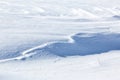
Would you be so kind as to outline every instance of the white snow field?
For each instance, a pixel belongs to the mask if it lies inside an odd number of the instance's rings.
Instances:
[[[120,0],[0,0],[0,80],[120,80],[120,34]]]

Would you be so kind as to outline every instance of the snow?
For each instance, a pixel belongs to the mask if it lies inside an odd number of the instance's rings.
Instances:
[[[118,0],[89,0],[91,1],[86,0],[82,1],[83,0],[60,0],[62,1],[56,0],[31,0],[33,1],[25,0],[5,0],[0,2],[0,80],[120,80],[119,74],[120,74],[120,45],[120,5],[119,7],[120,1]]]
[[[1,76],[2,74],[1,80],[7,80],[11,79],[13,80],[20,79],[24,80],[28,79],[31,80],[35,79],[36,80],[43,79],[55,80],[55,79],[62,80],[60,79],[71,80],[75,79],[77,80],[81,79],[85,80],[89,80],[96,79],[94,80],[108,79],[112,80],[114,79],[119,80],[119,66],[120,66],[119,62],[120,58],[119,60],[120,54],[119,56],[119,51],[112,51],[114,52],[110,52],[103,54],[105,53],[98,55],[93,55],[81,57],[77,56],[64,58],[65,59],[51,60],[38,61],[18,62],[13,62],[1,64],[3,66],[0,66],[2,72]]]

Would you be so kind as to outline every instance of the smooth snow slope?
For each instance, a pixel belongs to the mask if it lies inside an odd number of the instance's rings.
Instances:
[[[0,80],[120,80],[119,74],[120,74],[120,45],[120,5],[119,7],[120,1],[118,0],[78,0],[22,0],[1,0],[0,3]]]

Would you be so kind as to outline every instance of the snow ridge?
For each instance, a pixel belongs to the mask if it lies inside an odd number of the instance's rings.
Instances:
[[[76,34],[72,36],[71,37],[68,41],[69,42],[59,41],[47,43],[44,44],[27,50],[23,52],[22,53],[22,57],[18,57],[17,59],[27,58],[31,58],[30,57],[34,59],[35,56],[35,60],[37,56],[38,60],[40,58],[44,55],[44,56],[51,55],[51,54],[54,55],[61,57],[71,56],[75,56],[77,55],[81,56],[90,55],[103,53],[108,52],[114,50],[120,50],[120,34],[112,33],[107,34],[109,33],[80,33]]]

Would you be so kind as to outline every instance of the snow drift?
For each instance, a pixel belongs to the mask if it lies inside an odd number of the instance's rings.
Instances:
[[[0,0],[0,80],[120,80],[119,73],[120,75],[120,4],[120,0]],[[75,34],[71,36],[71,34]]]
[[[80,33],[76,34],[72,36],[71,37],[67,42],[63,41],[59,41],[47,43],[33,48],[27,50],[22,53],[24,60],[26,55],[26,59],[28,57],[35,58],[33,57],[41,58],[43,56],[54,55],[62,57],[71,56],[75,56],[77,55],[82,56],[87,55],[98,54],[108,52],[114,50],[120,50],[120,34],[114,33]]]

